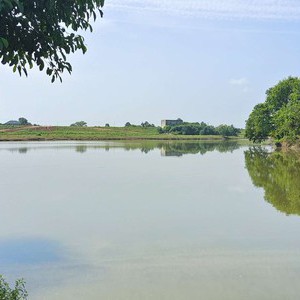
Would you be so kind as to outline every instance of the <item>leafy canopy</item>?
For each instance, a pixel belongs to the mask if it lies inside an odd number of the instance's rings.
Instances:
[[[289,77],[281,81],[276,85],[265,92],[267,96],[265,102],[255,106],[248,119],[246,122],[246,131],[245,133],[246,137],[255,142],[261,142],[270,137],[274,138],[278,142],[285,140],[289,142],[295,142],[298,138],[300,134],[300,78],[296,77]]]
[[[70,73],[72,72],[72,66],[67,60],[67,55],[80,49],[84,54],[87,49],[84,43],[84,38],[80,35],[74,33],[80,30],[92,30],[90,23],[91,19],[96,20],[98,11],[103,17],[102,8],[104,4],[104,0],[0,0],[0,60],[2,64],[6,64],[12,67],[14,72],[18,71],[20,75],[23,73],[27,76],[27,70],[32,68],[35,63],[38,67],[40,71],[45,70],[47,74],[52,77],[52,82],[58,78],[61,80],[61,75],[65,69]]]

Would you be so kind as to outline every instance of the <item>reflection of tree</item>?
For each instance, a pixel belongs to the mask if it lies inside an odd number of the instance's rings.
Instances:
[[[18,152],[21,154],[26,154],[28,150],[28,148],[24,147],[20,148],[19,147]]]
[[[8,148],[7,150],[11,152],[12,153],[13,153],[17,152],[21,154],[25,154],[27,153],[29,149],[26,147],[21,147],[17,148]]]
[[[181,156],[185,154],[200,154],[202,155],[208,152],[214,151],[223,152],[232,152],[241,146],[235,141],[206,142],[200,141],[201,142],[193,141],[140,141],[133,143],[125,143],[123,148],[128,151],[137,149],[146,154],[151,151],[156,149],[160,149],[162,156]]]
[[[265,192],[265,200],[273,205],[278,210],[287,214],[296,214],[300,215],[300,155],[295,153],[291,153],[277,152],[269,153],[260,148],[251,148],[245,152],[245,160],[246,166],[253,183],[255,186],[264,188]]]
[[[225,152],[232,152],[237,149],[241,147],[238,141],[174,141],[172,140],[168,141],[146,140],[140,140],[136,141],[119,141],[116,143],[112,142],[111,144],[99,145],[82,144],[76,145],[51,145],[40,147],[35,147],[31,146],[28,148],[23,147],[9,148],[0,149],[0,151],[5,150],[13,152],[25,153],[30,150],[61,149],[75,149],[76,152],[83,153],[90,149],[105,149],[105,151],[115,148],[120,148],[126,151],[132,151],[136,150],[146,154],[157,149],[161,151],[161,156],[176,156],[180,157],[186,154],[199,154],[203,155],[208,152],[217,151],[222,153]]]
[[[180,142],[182,143],[177,143],[161,144],[159,148],[163,151],[161,152],[163,156],[181,156],[184,154],[199,154],[203,155],[208,152],[216,151],[221,152],[232,152],[240,147],[240,145],[236,142],[217,142],[219,143],[213,142]]]
[[[78,145],[77,147],[76,145],[75,151],[81,153],[85,153],[87,150],[87,146],[83,145]]]

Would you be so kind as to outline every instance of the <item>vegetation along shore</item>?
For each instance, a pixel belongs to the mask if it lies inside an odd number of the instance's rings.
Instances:
[[[238,139],[242,138],[241,130],[235,128],[231,125],[222,125],[215,127],[203,123],[185,123],[175,126],[166,126],[165,128],[157,127],[147,122],[137,125],[126,124],[124,127],[111,127],[107,124],[103,127],[89,127],[79,121],[78,124],[83,126],[58,126],[41,126],[28,124],[20,125],[0,125],[0,141],[40,141],[63,140],[142,140],[140,139],[149,140],[213,140]]]

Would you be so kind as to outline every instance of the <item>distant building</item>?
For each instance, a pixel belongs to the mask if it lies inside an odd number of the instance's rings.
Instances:
[[[11,120],[7,122],[3,125],[21,125],[19,121],[13,120]]]
[[[162,128],[166,126],[173,126],[178,125],[183,123],[183,120],[179,118],[176,120],[162,120],[161,122],[161,126]]]

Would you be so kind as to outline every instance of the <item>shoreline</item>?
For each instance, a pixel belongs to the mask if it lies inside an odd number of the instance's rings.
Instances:
[[[158,133],[157,128],[153,127],[144,128],[142,127],[79,127],[57,126],[31,126],[15,127],[9,128],[0,126],[0,142],[10,142],[14,141],[18,142],[31,141],[39,142],[37,141],[120,141],[124,140],[133,141],[145,140],[154,141],[223,141],[242,140],[246,141],[248,140],[241,136],[234,136],[226,137],[219,135],[186,135]]]
[[[234,138],[232,137],[228,138],[224,138],[218,137],[214,138],[208,137],[210,138],[200,137],[191,138],[179,137],[180,138],[173,137],[167,138],[161,137],[163,138],[155,137],[111,137],[89,138],[35,138],[0,138],[0,142],[21,142],[30,141],[34,142],[57,141],[225,141],[223,142],[230,141],[246,141],[250,143],[247,139],[243,138]]]

